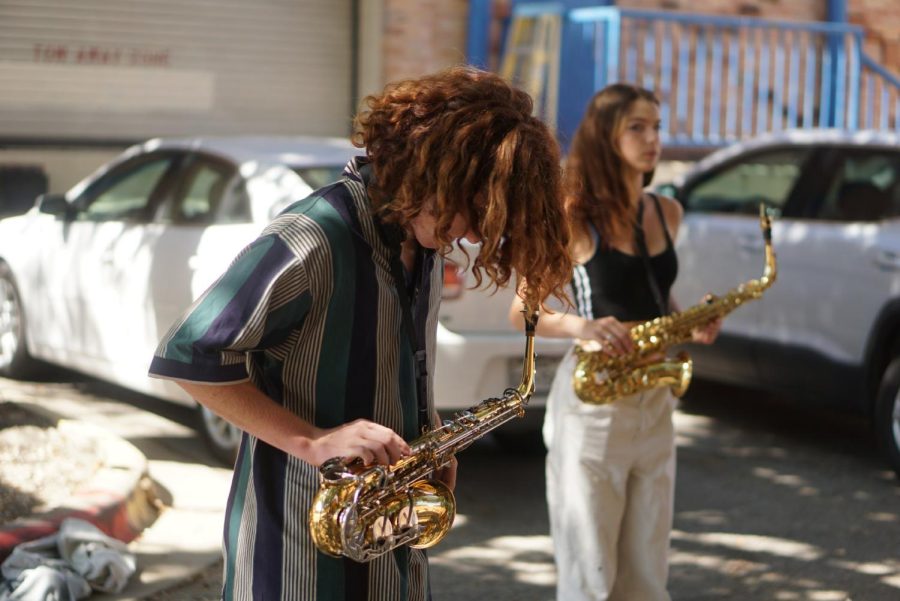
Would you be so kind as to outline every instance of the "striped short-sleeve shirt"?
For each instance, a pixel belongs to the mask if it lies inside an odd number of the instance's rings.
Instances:
[[[159,345],[150,369],[151,376],[214,384],[250,380],[281,405],[318,427],[333,427],[361,417],[385,425],[411,441],[418,433],[414,357],[409,338],[404,334],[401,301],[391,274],[390,251],[381,239],[360,172],[363,158],[349,162],[342,179],[288,208],[261,233],[173,327]],[[224,524],[224,599],[387,601],[418,601],[428,598],[427,562],[422,551],[403,547],[366,564],[326,556],[316,549],[308,532],[307,515],[318,486],[318,469],[245,433],[236,463]],[[431,254],[421,294],[426,294],[425,338],[428,361],[428,411],[433,414],[431,378],[442,273],[437,256]]]

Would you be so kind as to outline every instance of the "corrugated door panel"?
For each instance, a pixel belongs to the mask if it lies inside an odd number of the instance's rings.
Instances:
[[[76,3],[59,0],[5,0],[0,3],[0,138],[97,140],[102,139],[136,139],[164,135],[252,133],[344,135],[349,132],[352,113],[352,0],[155,0],[80,0]]]

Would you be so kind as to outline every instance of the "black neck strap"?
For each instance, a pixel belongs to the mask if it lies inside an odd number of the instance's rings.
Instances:
[[[643,198],[638,205],[637,216],[634,231],[634,239],[638,250],[642,258],[649,285],[655,301],[660,311],[660,315],[664,315],[668,314],[668,301],[662,297],[657,278],[652,268],[643,229]],[[663,220],[662,225],[665,232],[665,224]]]
[[[430,290],[430,276],[434,260],[434,252],[420,248],[417,251],[413,270],[408,279],[401,259],[402,245],[406,235],[402,227],[396,224],[385,223],[376,215],[373,220],[380,237],[389,252],[391,274],[401,306],[402,316],[401,322],[414,357],[414,371],[416,382],[416,394],[419,430],[422,431],[432,425],[428,409],[428,377],[426,344],[426,323],[428,315]],[[360,172],[366,187],[371,173],[369,166],[364,166]]]

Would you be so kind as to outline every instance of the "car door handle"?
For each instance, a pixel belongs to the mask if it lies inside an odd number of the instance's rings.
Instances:
[[[891,251],[880,251],[874,259],[875,264],[881,268],[887,270],[900,270],[900,253]]]

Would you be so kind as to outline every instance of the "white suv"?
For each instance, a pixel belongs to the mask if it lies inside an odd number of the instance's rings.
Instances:
[[[900,136],[888,133],[810,130],[772,135],[713,153],[663,191],[676,197],[685,206],[685,218],[677,245],[681,271],[673,291],[683,304],[708,292],[721,293],[763,272],[763,245],[758,216],[759,202],[765,203],[773,217],[773,243],[778,265],[778,280],[759,300],[739,309],[725,320],[721,335],[713,346],[692,348],[696,373],[701,377],[773,391],[802,400],[867,416],[892,468],[900,474]]]

